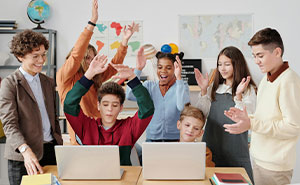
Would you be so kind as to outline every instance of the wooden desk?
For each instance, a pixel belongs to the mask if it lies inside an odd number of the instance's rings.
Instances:
[[[142,170],[142,167],[138,166],[121,166],[124,170],[121,180],[75,180],[77,181],[69,180],[63,180],[59,179],[59,182],[63,185],[135,185],[137,182],[139,177]],[[57,171],[57,167],[54,165],[51,165],[43,167],[44,173],[51,173],[58,177]]]
[[[203,180],[193,181],[195,180],[190,180],[186,181],[182,180],[179,181],[169,180],[146,180],[143,179],[143,173],[141,173],[137,184],[140,185],[211,185],[211,184],[208,178],[211,178],[215,172],[219,172],[224,173],[228,172],[229,173],[240,173],[249,183],[250,181],[250,180],[244,168],[225,168],[217,167],[215,168],[211,167],[207,167],[206,170],[205,179]]]

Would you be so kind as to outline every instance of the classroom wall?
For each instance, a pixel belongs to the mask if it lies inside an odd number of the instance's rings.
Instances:
[[[101,0],[99,3],[99,20],[120,20],[143,20],[143,27],[144,43],[152,43],[158,50],[163,44],[173,42],[178,44],[178,15],[215,14],[238,14],[253,13],[253,33],[263,28],[268,27],[276,28],[280,33],[283,39],[285,46],[285,50],[284,59],[289,61],[289,65],[300,75],[300,64],[298,61],[298,44],[300,41],[300,21],[298,21],[300,14],[300,1],[296,0],[290,0],[286,1],[278,0],[267,0],[263,1],[259,0],[210,0],[208,1],[200,0],[128,0]],[[64,58],[73,46],[77,38],[91,16],[91,0],[47,0],[51,7],[51,17],[42,26],[46,28],[58,30],[58,53],[57,57],[59,68],[64,62]],[[0,19],[13,19],[17,20],[18,28],[22,29],[36,27],[31,23],[26,14],[26,10],[29,0],[0,0]],[[252,58],[246,58],[255,82],[258,84],[263,75],[255,64]],[[300,142],[298,142],[297,155],[297,164],[294,173],[293,182],[300,182]],[[216,67],[216,59],[207,59],[203,58],[203,72],[209,72],[211,68]],[[126,58],[125,63],[131,66],[135,66],[135,58]],[[192,101],[195,101],[196,93],[191,93]]]

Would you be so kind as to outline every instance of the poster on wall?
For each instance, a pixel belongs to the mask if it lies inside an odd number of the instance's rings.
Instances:
[[[234,46],[240,49],[246,57],[251,57],[251,52],[250,48],[247,43],[251,39],[253,30],[252,29],[253,22],[252,19],[252,14],[242,14],[238,15],[179,15],[179,41],[180,47],[185,54],[185,58],[216,58],[220,50],[228,46]]]
[[[132,21],[102,21],[97,23],[90,43],[96,48],[97,52],[103,53],[103,54],[109,56],[107,57],[112,57],[116,54],[117,50],[117,49],[120,45],[122,40],[122,30],[129,25],[131,25]],[[133,34],[128,43],[127,57],[128,56],[136,56],[139,49],[143,42],[143,22],[141,21],[133,21],[138,24],[139,24],[139,30]]]

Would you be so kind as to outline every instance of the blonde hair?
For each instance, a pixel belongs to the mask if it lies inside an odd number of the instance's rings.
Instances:
[[[90,44],[89,44],[85,52],[84,57],[81,62],[80,68],[79,68],[78,72],[82,73],[83,74],[87,71],[88,67],[89,67],[86,62],[86,59],[88,55],[89,51],[92,51],[96,57],[97,53],[97,52],[94,46]],[[101,74],[97,74],[99,75],[95,75],[93,79],[94,83],[96,89],[100,88],[102,84],[102,78]],[[66,58],[66,60],[69,58],[74,48],[74,46],[68,54]]]
[[[202,129],[203,128],[205,121],[206,118],[205,117],[202,111],[199,109],[193,106],[189,103],[187,103],[184,108],[180,115],[180,121],[181,121],[186,117],[192,117],[199,120],[203,123],[202,125]]]

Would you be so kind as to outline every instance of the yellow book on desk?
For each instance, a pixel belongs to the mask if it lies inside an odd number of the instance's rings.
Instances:
[[[24,175],[22,178],[21,185],[48,185],[59,184],[55,176],[54,177],[51,173],[47,173],[45,174],[41,174],[29,176],[30,175]]]

